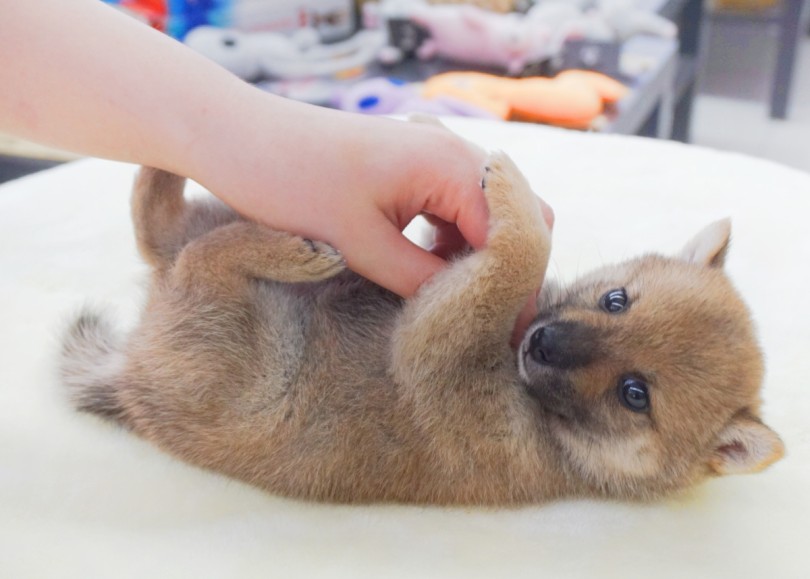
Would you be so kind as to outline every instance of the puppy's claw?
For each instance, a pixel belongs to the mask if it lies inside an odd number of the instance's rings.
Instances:
[[[490,172],[491,172],[491,168],[489,166],[485,166],[484,169],[485,174],[482,176],[480,184],[481,189],[485,191],[486,189],[487,177]]]
[[[306,246],[310,252],[308,257],[301,265],[311,279],[315,281],[328,278],[337,274],[346,267],[345,259],[337,249],[327,243],[308,239],[302,239]]]

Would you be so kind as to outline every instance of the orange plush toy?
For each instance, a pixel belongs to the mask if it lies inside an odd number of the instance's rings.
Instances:
[[[602,74],[590,71],[571,70],[560,73],[554,78],[531,77],[514,79],[473,72],[453,72],[441,74],[428,79],[423,85],[422,93],[425,98],[449,96],[466,101],[506,120],[522,120],[546,123],[571,128],[584,129],[591,128],[594,122],[604,110],[606,104],[615,103],[625,95],[628,89],[620,83]]]

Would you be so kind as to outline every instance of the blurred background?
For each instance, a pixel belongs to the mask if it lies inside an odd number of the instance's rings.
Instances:
[[[779,20],[779,11],[785,7],[778,2],[769,8],[766,4],[759,9],[739,10],[708,7],[703,49],[704,63],[699,82],[692,128],[693,143],[730,151],[735,151],[769,159],[810,172],[810,38],[808,34],[809,2],[800,0],[797,4],[803,7],[803,12],[795,21],[789,14],[784,22]],[[790,26],[796,26],[797,36],[793,66],[780,51]],[[785,91],[787,103],[784,119],[772,118],[773,94],[780,89]],[[776,78],[779,65],[788,68],[781,78]]]
[[[536,122],[583,130],[670,139],[769,159],[810,173],[810,0],[150,0],[148,0],[108,0],[115,7],[177,38],[260,88],[316,104],[369,114],[396,114],[418,111],[502,119],[506,122]],[[71,160],[77,157],[0,134],[0,183]],[[543,85],[515,84],[515,80],[542,79]]]

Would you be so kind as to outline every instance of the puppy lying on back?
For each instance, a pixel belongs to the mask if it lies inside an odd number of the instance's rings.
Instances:
[[[722,270],[730,229],[727,221],[715,223],[697,235],[678,257],[647,256],[595,271],[564,290],[545,285],[538,315],[515,354],[508,345],[516,314],[546,273],[551,237],[527,182],[505,154],[491,155],[483,186],[491,216],[486,248],[457,260],[406,302],[346,270],[340,255],[328,246],[247,222],[216,201],[185,203],[182,178],[153,169],[142,169],[134,190],[133,211],[139,250],[153,268],[151,292],[139,326],[126,338],[117,337],[96,315],[84,314],[74,324],[65,342],[62,371],[77,408],[110,419],[185,461],[226,474],[280,495],[324,501],[510,505],[581,496],[646,500],[682,489],[712,475],[760,471],[783,455],[782,441],[758,418],[763,364],[747,309]]]

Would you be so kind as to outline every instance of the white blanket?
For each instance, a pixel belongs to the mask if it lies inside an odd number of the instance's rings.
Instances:
[[[128,193],[135,167],[89,159],[0,186],[0,577],[283,577],[483,577],[810,577],[810,389],[806,383],[810,370],[810,175],[747,157],[666,142],[576,133],[533,126],[450,120],[453,129],[487,147],[508,151],[557,214],[551,273],[569,279],[595,265],[650,251],[674,252],[706,223],[727,215],[733,218],[734,239],[727,268],[753,309],[767,358],[764,416],[786,443],[788,456],[763,474],[716,479],[679,498],[648,506],[576,500],[513,510],[423,508],[406,506],[347,507],[303,503],[271,496],[242,484],[180,463],[124,431],[72,410],[54,374],[60,333],[71,315],[85,303],[104,305],[125,327],[135,321],[146,269],[136,255],[128,215]]]

